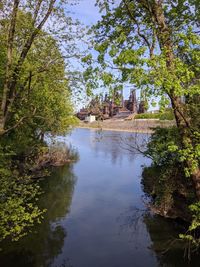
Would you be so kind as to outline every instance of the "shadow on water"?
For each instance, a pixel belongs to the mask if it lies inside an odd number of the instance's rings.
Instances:
[[[13,266],[18,267],[22,267],[49,266],[54,259],[61,251],[63,246],[64,240],[67,235],[66,229],[56,222],[59,222],[69,214],[76,178],[73,172],[73,165],[69,164],[69,165],[56,169],[50,177],[48,177],[41,181],[41,186],[44,192],[41,196],[39,206],[43,209],[48,209],[44,216],[44,219],[41,224],[35,227],[32,231],[32,233],[17,242],[3,244],[0,256],[0,266],[7,267]],[[66,260],[65,266],[70,267]]]
[[[151,248],[156,254],[159,266],[167,266],[165,267],[172,266],[195,267],[199,267],[200,263],[200,255],[196,254],[192,255],[191,259],[190,261],[185,253],[185,245],[178,238],[179,234],[182,230],[180,224],[175,221],[163,218],[159,216],[153,215],[146,213],[143,220],[147,228],[150,237],[152,242]]]
[[[199,267],[199,263],[200,255],[195,254],[190,260],[188,260],[183,242],[178,238],[180,232],[183,230],[180,224],[173,220],[160,217],[162,216],[154,215],[146,209],[139,209],[133,206],[128,209],[123,213],[117,219],[120,225],[119,235],[125,231],[129,231],[129,242],[133,244],[133,248],[138,249],[139,246],[141,246],[141,233],[144,232],[144,225],[146,229],[146,233],[149,237],[151,241],[148,248],[156,255],[157,262],[156,266],[169,267],[175,267],[179,266],[184,267]]]

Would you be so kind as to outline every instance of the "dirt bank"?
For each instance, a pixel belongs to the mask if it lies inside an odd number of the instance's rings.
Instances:
[[[118,131],[132,132],[151,133],[153,132],[153,128],[158,127],[168,127],[174,125],[174,121],[163,121],[152,119],[141,119],[128,121],[120,119],[111,119],[103,121],[98,121],[90,123],[80,122],[78,126],[76,127],[81,128],[90,128],[94,129]]]

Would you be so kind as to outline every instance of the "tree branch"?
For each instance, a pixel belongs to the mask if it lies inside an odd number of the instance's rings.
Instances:
[[[131,12],[131,11],[127,2],[125,1],[127,0],[123,0],[123,1],[128,12],[129,17],[133,20],[137,28],[138,37],[139,35],[144,41],[148,47],[150,56],[152,59],[154,49],[155,47],[156,37],[155,39],[155,34],[153,34],[153,38],[152,45],[149,41],[146,36],[142,33],[141,34],[141,30],[139,24],[139,23]]]
[[[33,25],[34,27],[39,13],[40,7],[43,1],[44,0],[38,0],[36,6],[34,13],[33,20]]]
[[[36,112],[36,107],[33,112],[32,116],[24,116],[13,126],[3,131],[3,134],[5,134],[15,129],[20,126],[20,125],[24,120],[33,116],[34,116],[34,115]]]
[[[15,99],[14,95],[15,93],[16,86],[22,66],[30,49],[35,38],[42,28],[49,17],[53,9],[56,0],[51,0],[47,11],[42,20],[36,28],[32,33],[30,37],[27,40],[23,48],[16,66],[13,72],[13,75],[11,83],[9,87],[9,98],[7,102],[7,106],[6,113],[10,112],[8,107],[9,107],[13,99]],[[7,113],[5,117],[9,117]],[[39,0],[38,4],[38,6],[41,1]],[[14,0],[16,1],[18,0]]]

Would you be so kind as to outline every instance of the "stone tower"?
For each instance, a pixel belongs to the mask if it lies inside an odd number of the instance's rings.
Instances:
[[[134,89],[132,89],[130,93],[129,102],[130,103],[129,106],[129,110],[134,113],[137,113],[137,103],[136,94],[136,90]]]

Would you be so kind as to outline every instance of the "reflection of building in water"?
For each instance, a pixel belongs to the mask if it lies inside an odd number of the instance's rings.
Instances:
[[[81,120],[85,120],[85,118],[89,115],[93,115],[97,117],[97,119],[107,119],[112,117],[121,118],[125,118],[129,116],[131,114],[144,113],[147,111],[146,106],[146,102],[141,96],[140,98],[140,102],[138,98],[137,100],[136,94],[136,90],[134,89],[130,91],[130,95],[128,100],[124,100],[123,97],[123,93],[117,91],[112,94],[112,96],[110,96],[106,93],[104,97],[95,96],[86,108],[83,108],[77,113],[77,117]]]

